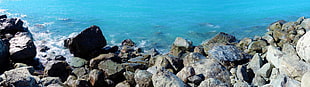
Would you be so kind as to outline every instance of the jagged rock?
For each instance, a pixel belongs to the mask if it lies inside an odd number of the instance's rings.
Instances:
[[[183,62],[184,66],[188,66],[193,63],[197,62],[201,60],[206,59],[206,57],[199,53],[190,53],[186,55],[185,55],[183,59]]]
[[[86,77],[84,76],[88,74],[88,69],[84,67],[79,67],[81,68],[77,68],[73,69],[72,73],[78,77],[78,79],[82,79],[84,77]]]
[[[71,72],[71,70],[68,64],[64,61],[60,61],[56,60],[58,61],[49,61],[47,65],[45,67],[44,71],[44,75],[54,77],[58,77],[63,81],[65,81]]]
[[[163,56],[159,56],[156,58],[155,65],[153,65],[159,68],[165,67],[163,68],[167,69],[171,69],[175,72],[176,72],[182,69],[183,68],[183,64],[181,58],[174,57],[172,56],[165,55]]]
[[[237,68],[236,75],[239,80],[244,81],[251,82],[249,81],[250,79],[250,78],[248,74],[247,75],[247,70],[246,66],[242,65],[238,65]]]
[[[132,71],[133,72],[138,69],[144,70],[147,69],[147,66],[143,64],[139,63],[122,63],[122,64],[125,68],[127,71]]]
[[[269,79],[272,80],[276,79],[278,75],[279,77],[280,73],[280,72],[278,68],[273,68]]]
[[[106,76],[108,79],[112,79],[114,82],[114,80],[118,80],[123,81],[121,80],[125,79],[123,75],[122,75],[124,71],[125,73],[125,68],[121,65],[123,64],[119,64],[115,62],[114,62],[111,60],[104,60],[106,61],[102,61],[98,64],[98,68],[103,71],[104,71]]]
[[[297,19],[299,20],[295,21],[299,24],[301,24],[305,18],[304,16]]]
[[[37,81],[40,80],[36,77],[31,75],[31,73],[28,69],[23,67],[24,68],[18,68],[14,69],[4,72],[4,77],[5,75],[4,81],[6,84],[17,87],[37,87],[38,85]]]
[[[252,84],[255,86],[262,86],[266,84],[267,83],[265,79],[263,79],[265,78],[260,75],[256,74],[252,81]]]
[[[175,75],[172,73],[166,70],[158,70],[156,74],[153,74],[152,78],[153,86],[156,87],[184,87],[187,85],[184,82]]]
[[[309,31],[310,27],[310,19],[308,18],[304,19],[303,19],[302,23],[300,25],[305,29],[307,30],[305,31]]]
[[[69,87],[74,87],[75,83],[75,80],[77,80],[77,77],[73,76],[74,75],[69,75],[67,79],[64,83],[66,85],[71,86]]]
[[[287,21],[281,20],[278,21],[273,23],[267,28],[271,31],[282,29],[282,25]]]
[[[98,65],[101,61],[109,59],[112,59],[117,56],[113,53],[108,53],[110,54],[100,54],[100,55],[96,57],[91,59],[90,62],[89,67],[92,69],[98,69]]]
[[[39,82],[40,82],[41,85],[42,83],[42,86],[47,86],[45,87],[51,86],[52,87],[56,85],[56,84],[60,86],[64,87],[64,85],[59,77],[44,77],[46,78],[42,78]]]
[[[114,87],[132,87],[130,85],[127,81],[124,81],[119,83]]]
[[[243,38],[236,46],[240,48],[242,49],[240,50],[244,50],[248,49],[248,47],[253,40],[249,38]]]
[[[6,46],[2,40],[0,40],[0,72],[4,72],[6,69],[7,71],[7,69],[9,66],[9,50],[7,44]]]
[[[244,53],[235,46],[233,45],[222,45],[218,46],[214,46],[212,49],[211,48],[208,52],[209,57],[213,58],[222,63],[224,64],[222,65],[230,65],[225,63],[229,62],[227,63],[232,62],[232,63],[236,61],[246,60],[251,58],[250,56]],[[242,63],[241,61],[240,63]]]
[[[304,73],[307,73],[305,72],[310,71],[310,66],[309,64],[302,61],[296,60],[293,59],[298,59],[298,56],[297,55],[293,55],[289,56],[288,55],[284,55],[281,61],[280,62],[281,65],[279,69],[280,71],[280,72],[284,73],[290,77],[299,81],[301,81],[301,79]]]
[[[263,76],[265,78],[269,78],[271,74],[272,70],[274,67],[274,66],[269,63],[264,64],[259,70],[256,71],[258,72],[256,74]]]
[[[4,36],[4,34],[8,34],[15,35],[17,31],[18,32],[28,32],[28,28],[24,28],[23,25],[23,21],[21,19],[17,18],[2,18],[0,24],[0,31],[2,35],[0,36]]]
[[[122,41],[122,46],[132,46],[130,47],[135,46],[135,44],[131,39],[127,39]]]
[[[250,52],[250,54],[254,55],[256,53],[264,53],[264,50],[266,50],[265,47],[267,46],[267,42],[263,40],[257,40],[259,41],[254,41],[249,44],[248,49]]]
[[[220,44],[221,45],[231,43],[236,41],[236,38],[234,36],[227,34],[223,32],[221,32],[215,36],[211,39],[206,42],[205,41],[202,45],[204,49],[204,51],[208,56],[208,51],[214,47],[212,46],[216,46]]]
[[[174,42],[170,51],[172,55],[177,56],[178,57],[179,56],[183,56],[181,55],[188,51],[190,51],[193,46],[192,47],[192,42],[188,40],[184,39],[180,37],[177,37]]]
[[[302,77],[301,82],[301,87],[308,87],[310,84],[310,80],[309,82],[310,78],[310,72],[305,73]]]
[[[84,59],[77,57],[71,57],[73,58],[69,58],[68,63],[69,65],[75,68],[83,67],[83,66],[87,64],[88,61]]]
[[[269,46],[268,49],[267,53],[265,54],[267,54],[266,58],[268,62],[272,64],[277,68],[281,67],[280,66],[280,59],[282,58],[283,54],[281,51],[276,48],[272,46]]]
[[[125,76],[126,80],[130,85],[134,86],[136,83],[134,77],[135,75],[136,74],[130,71],[127,71],[122,74]]]
[[[292,55],[297,55],[297,53],[293,45],[289,44],[290,43],[286,43],[284,44],[283,45],[282,51],[285,55],[294,56]],[[295,57],[289,59],[293,60],[297,60],[296,61],[300,60],[298,56],[297,58]]]
[[[301,86],[300,82],[297,81],[290,78],[285,75],[279,75],[277,78],[277,79],[271,81],[270,84],[274,87],[300,87]]]
[[[217,79],[213,78],[209,78],[201,82],[199,86],[197,87],[228,87],[230,86],[226,83],[224,83]]]
[[[149,72],[145,70],[136,70],[135,73],[134,77],[135,81],[139,87],[153,87],[152,80],[152,74]]]
[[[297,43],[296,50],[300,58],[305,60],[306,62],[310,63],[310,54],[309,56],[310,52],[310,47],[309,49],[310,45],[310,40],[309,36],[310,38],[310,33],[308,32],[300,38]],[[308,20],[310,23],[310,19],[305,19]],[[308,25],[310,25],[309,23]],[[309,27],[308,29],[310,29]]]
[[[191,65],[194,68],[196,75],[199,74],[204,74],[202,75],[206,78],[204,79],[211,78],[215,78],[225,83],[230,83],[230,72],[223,66],[218,62],[216,60],[212,59],[206,59],[200,62],[197,62]],[[206,67],[207,66],[209,67]]]
[[[254,73],[256,73],[256,71],[260,69],[263,64],[263,62],[261,56],[257,53],[256,53],[251,60],[248,65],[249,68],[253,70]]]
[[[74,54],[74,56],[88,59],[89,58],[95,57],[99,55],[101,53],[96,53],[97,50],[99,50],[105,46],[106,46],[107,43],[105,38],[102,33],[101,29],[97,26],[94,25],[84,30],[76,36],[72,38],[66,39],[64,42],[64,46],[70,49],[70,53]]]
[[[34,44],[31,34],[28,32],[17,32],[13,38],[9,40],[10,46],[9,45],[10,58],[14,61],[19,62],[23,62],[24,64],[25,60],[32,60],[33,60],[33,59],[36,55],[36,46]]]
[[[187,79],[188,81],[188,77],[195,75],[195,72],[193,67],[190,66],[186,66],[188,67],[183,67],[185,68],[181,69],[181,71],[180,71],[175,75],[178,77],[184,82],[186,83],[187,81],[188,83]]]
[[[96,87],[102,87],[107,85],[107,83],[105,83],[104,78],[105,78],[104,74],[105,73],[100,70],[95,69],[91,71],[90,70],[88,81],[89,79],[89,81],[91,85],[91,86]]]

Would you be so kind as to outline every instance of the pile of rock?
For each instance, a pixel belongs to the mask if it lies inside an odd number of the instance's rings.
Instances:
[[[1,21],[0,25],[2,39],[0,43],[3,50],[0,51],[0,55],[6,55],[1,58],[0,64],[5,65],[6,61],[13,61],[6,65],[14,64],[10,70],[7,69],[0,77],[0,86],[19,86],[32,87],[47,86],[92,87],[162,87],[216,87],[220,86],[227,87],[231,87],[272,86],[305,87],[309,85],[310,67],[310,61],[309,56],[310,48],[310,32],[305,33],[310,29],[310,19],[302,17],[295,22],[278,21],[269,25],[269,31],[262,37],[258,36],[251,38],[245,38],[239,41],[233,36],[222,32],[198,46],[193,46],[192,42],[178,36],[172,45],[169,53],[165,54],[160,54],[154,49],[144,51],[136,46],[132,40],[128,39],[124,40],[121,46],[106,46],[106,40],[102,33],[101,29],[97,26],[92,26],[86,29],[76,36],[65,40],[64,47],[68,48],[75,57],[68,58],[66,62],[64,56],[58,56],[52,60],[48,61],[43,71],[38,70],[24,60],[33,60],[34,55],[27,52],[32,52],[30,48],[35,49],[30,32],[25,28],[20,26],[21,21],[17,19],[13,22],[4,16],[0,16]],[[15,51],[19,49],[13,47],[19,47],[20,51]],[[19,30],[13,32],[11,29]],[[17,56],[23,54],[25,56]]]

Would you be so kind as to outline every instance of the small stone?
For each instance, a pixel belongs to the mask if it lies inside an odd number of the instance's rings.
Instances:
[[[42,78],[40,81],[40,83],[44,86],[50,86],[54,84],[58,84],[59,85],[64,86],[64,85],[59,77],[44,77],[46,78]]]
[[[306,62],[310,63],[310,55],[307,54],[310,54],[310,47],[309,49],[310,45],[310,40],[309,36],[310,38],[310,33],[308,32],[300,38],[297,43],[296,50],[300,58],[305,60]],[[307,19],[309,22],[310,23],[310,19]],[[310,26],[310,24],[308,25]]]
[[[82,67],[87,64],[88,61],[84,59],[77,57],[71,57],[73,58],[69,58],[68,64],[73,67],[77,68]]]
[[[106,61],[102,61],[98,64],[98,68],[106,73],[107,78],[115,80],[113,79],[117,79],[120,80],[125,79],[122,74],[123,74],[124,71],[125,73],[125,68],[121,65],[123,64],[119,64],[115,62],[114,62],[111,60],[104,60]]]
[[[198,62],[201,60],[206,59],[206,57],[199,53],[190,53],[186,55],[185,55],[183,59],[183,62],[184,66],[188,66],[193,63]]]
[[[220,81],[220,80],[213,78],[209,78],[201,82],[199,86],[197,87],[229,87],[229,85]]]
[[[263,62],[261,56],[257,53],[256,53],[251,60],[248,65],[249,68],[253,70],[254,73],[256,73],[256,71],[260,69],[263,64]]]
[[[194,83],[195,85],[199,85],[203,80],[202,76],[203,77],[202,75],[195,75],[193,76],[188,77],[188,81],[191,83]]]
[[[124,75],[127,82],[131,85],[135,85],[136,83],[134,77],[135,75],[136,74],[130,71],[127,71],[122,74]]]
[[[175,75],[172,73],[166,70],[158,70],[156,74],[153,74],[152,79],[152,80],[154,87],[163,87],[167,86],[174,87],[184,87],[187,85],[184,82]]]
[[[115,57],[117,56],[113,53],[108,53],[110,54],[100,54],[100,55],[96,57],[91,59],[89,65],[91,69],[98,69],[98,65],[101,61],[114,58]]]
[[[81,79],[84,75],[88,74],[88,70],[84,67],[79,67],[81,68],[77,68],[73,69],[72,73],[78,77],[78,79]]]
[[[269,62],[275,66],[277,68],[281,67],[280,66],[280,60],[284,54],[279,50],[276,48],[272,46],[269,46],[268,49],[266,58],[268,62]]]
[[[265,79],[261,76],[257,74],[256,74],[252,81],[252,84],[255,86],[262,86],[266,84],[267,83]]]
[[[153,87],[152,80],[152,74],[149,72],[145,70],[136,70],[135,73],[134,77],[135,81],[139,87]]]
[[[182,70],[181,68],[181,72],[180,70],[176,75],[178,77],[184,82],[186,83],[188,78],[189,77],[195,75],[195,72],[193,67],[189,66],[186,67],[185,66]]]
[[[122,46],[132,46],[130,47],[135,46],[135,44],[131,39],[127,39],[122,41]]]
[[[192,46],[192,42],[188,40],[184,39],[180,37],[177,37],[173,44],[174,46],[179,47],[183,47],[187,49],[191,47]]]
[[[237,68],[236,76],[237,76],[239,80],[244,81],[251,82],[248,80],[250,80],[249,76],[248,76],[246,67],[243,65],[238,65]]]
[[[132,87],[130,85],[127,81],[124,81],[119,83],[114,87]]]

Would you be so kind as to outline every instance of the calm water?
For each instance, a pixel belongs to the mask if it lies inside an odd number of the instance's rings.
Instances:
[[[279,20],[295,21],[301,16],[310,17],[310,0],[293,0],[289,1],[285,0],[0,0],[0,14],[6,14],[10,17],[19,17],[26,21],[26,24],[33,33],[36,40],[36,44],[46,44],[52,47],[53,50],[60,54],[66,54],[66,51],[61,50],[62,48],[62,40],[75,34],[92,25],[96,25],[100,26],[107,40],[110,45],[118,45],[123,40],[128,38],[132,39],[141,47],[147,47],[146,49],[153,47],[159,49],[163,52],[166,52],[176,37],[182,37],[193,41],[195,45],[199,45],[201,42],[210,38],[219,32],[225,32],[236,36],[237,38],[250,37],[257,35],[263,35],[268,25],[273,22]]]

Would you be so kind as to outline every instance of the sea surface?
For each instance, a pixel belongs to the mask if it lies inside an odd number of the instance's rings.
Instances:
[[[43,44],[48,45],[55,54],[68,55],[68,50],[62,50],[65,48],[62,45],[64,39],[74,36],[84,29],[92,25],[96,25],[100,27],[110,46],[115,45],[119,45],[125,39],[132,39],[139,47],[143,47],[147,50],[152,48],[156,48],[163,53],[168,52],[169,49],[176,37],[182,37],[187,39],[193,41],[194,45],[198,45],[220,32],[225,32],[234,35],[239,39],[246,37],[252,37],[256,35],[261,36],[267,31],[267,27],[269,24],[278,20],[295,21],[301,16],[310,17],[310,0],[0,0],[0,14],[5,14],[11,17],[18,17],[25,21],[24,25],[29,27],[34,36],[35,40],[37,46]]]

